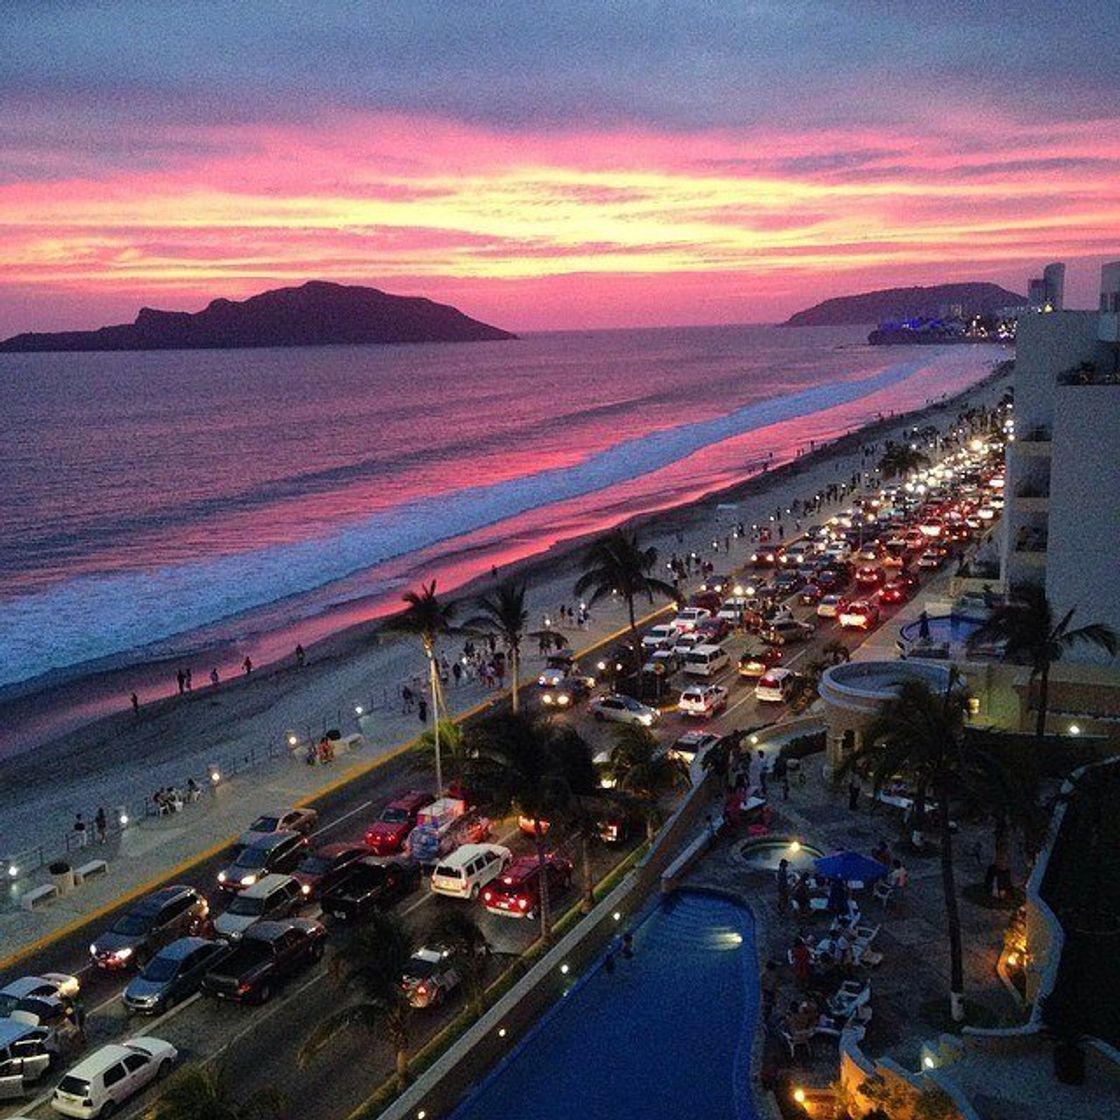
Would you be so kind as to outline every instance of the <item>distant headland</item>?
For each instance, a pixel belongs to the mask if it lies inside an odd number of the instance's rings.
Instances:
[[[120,351],[317,346],[321,345],[491,341],[515,339],[516,335],[471,318],[453,307],[424,298],[395,296],[374,288],[311,280],[301,286],[267,291],[239,302],[218,298],[198,313],[142,309],[133,324],[102,327],[98,330],[51,333],[22,333],[0,342],[0,352],[83,351]]]
[[[1000,308],[1020,306],[1026,302],[1026,298],[990,282],[964,282],[924,287],[891,288],[829,299],[794,314],[782,325],[787,327],[874,324],[896,321],[943,318],[949,316],[990,315]]]

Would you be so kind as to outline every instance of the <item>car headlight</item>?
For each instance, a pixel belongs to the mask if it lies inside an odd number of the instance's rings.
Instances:
[[[566,695],[562,694],[557,697],[557,701],[556,701],[559,706],[567,706],[570,702],[570,697]]]
[[[244,887],[249,887],[253,885],[257,882],[257,877],[254,873],[241,878],[240,885]]]
[[[98,946],[94,943],[90,943],[89,950],[90,954],[96,957],[98,954]]]
[[[640,716],[640,722],[645,726],[651,726],[653,722],[653,718],[652,714],[648,713]]]
[[[113,957],[118,961],[127,961],[133,954],[133,949],[129,947],[125,947],[114,952]]]
[[[551,693],[545,693],[542,697],[542,703],[546,705],[553,705],[554,699]]]
[[[304,896],[311,894],[311,886],[305,883],[301,885],[301,892]]]
[[[228,877],[226,871],[221,871],[217,876],[219,883],[225,883]]]

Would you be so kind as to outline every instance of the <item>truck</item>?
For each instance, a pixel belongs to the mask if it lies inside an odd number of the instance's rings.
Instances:
[[[490,836],[490,820],[471,809],[463,798],[444,797],[429,804],[418,813],[415,827],[407,839],[407,853],[413,861],[423,866],[434,865],[438,859],[463,843],[479,843]]]

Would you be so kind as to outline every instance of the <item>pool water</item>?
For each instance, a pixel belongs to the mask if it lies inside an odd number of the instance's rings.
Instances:
[[[617,955],[613,975],[600,967],[571,989],[507,1059],[455,1112],[454,1120],[492,1120],[496,1116],[530,1117],[534,1120],[675,1120],[688,1116],[714,1120],[755,1120],[750,1084],[750,1054],[758,1006],[757,965],[750,914],[728,898],[679,891],[663,904],[634,931],[635,957],[628,962]]]
[[[754,869],[772,871],[776,872],[782,859],[787,861],[791,870],[799,872],[812,870],[816,859],[824,855],[822,850],[812,845],[802,843],[796,851],[792,849],[789,840],[752,840],[743,844],[740,853],[744,860]]]
[[[932,643],[964,644],[975,631],[983,624],[980,620],[957,615],[933,617],[928,619],[929,639]],[[902,639],[908,642],[920,641],[921,620],[916,620],[901,626],[900,633]]]

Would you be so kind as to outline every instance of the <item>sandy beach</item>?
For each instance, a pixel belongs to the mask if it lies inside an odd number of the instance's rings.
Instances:
[[[59,841],[77,811],[91,815],[98,805],[130,805],[164,784],[183,784],[188,775],[201,775],[212,759],[280,746],[289,732],[320,734],[325,726],[340,726],[344,733],[355,730],[355,704],[373,709],[378,735],[402,743],[419,730],[415,715],[403,716],[397,699],[400,686],[423,670],[420,647],[390,634],[383,621],[348,628],[308,648],[306,666],[297,669],[291,660],[256,667],[251,677],[228,681],[213,689],[196,680],[193,692],[144,705],[138,718],[127,707],[23,753],[0,761],[0,854]],[[653,544],[663,558],[693,550],[714,561],[717,569],[741,566],[751,550],[750,537],[732,542],[729,557],[723,544],[735,524],[768,523],[771,514],[834,483],[848,482],[854,471],[873,468],[876,459],[860,460],[863,446],[899,437],[902,429],[931,422],[945,430],[961,410],[995,404],[1008,384],[1007,369],[1000,369],[964,393],[903,416],[894,416],[839,437],[813,452],[689,504],[632,519],[644,544]],[[500,577],[526,580],[533,623],[573,600],[572,591],[585,541],[577,539],[502,569]],[[624,624],[621,604],[601,604],[587,632],[571,630],[569,639],[576,649]],[[450,691],[451,706],[461,711],[481,697],[477,687]],[[466,599],[494,582],[489,576],[455,591],[454,599]],[[463,640],[451,638],[447,653],[454,655]],[[793,518],[786,517],[787,534],[793,531]],[[712,540],[720,540],[719,553],[713,553]]]

